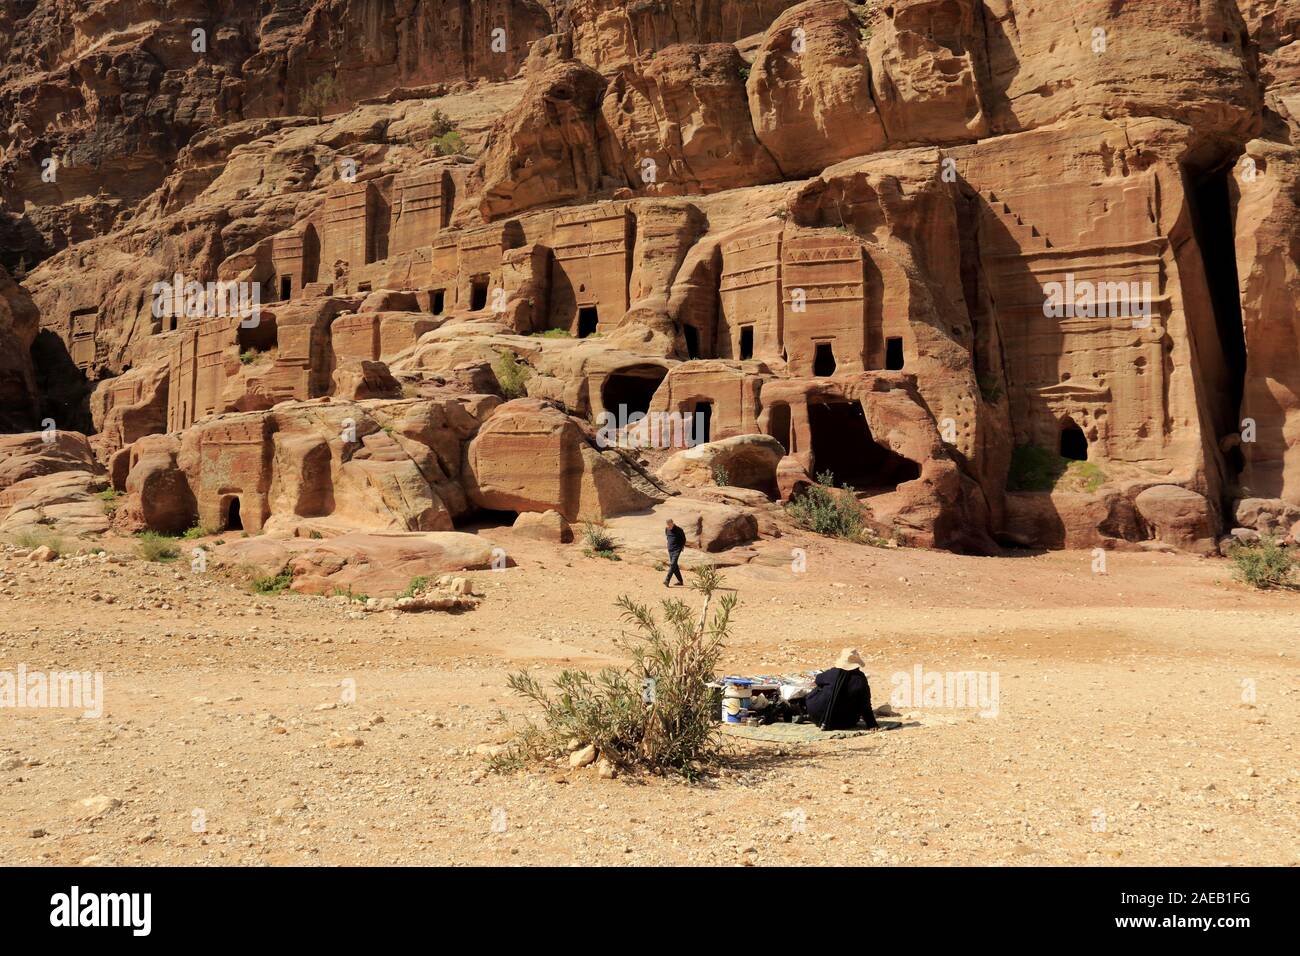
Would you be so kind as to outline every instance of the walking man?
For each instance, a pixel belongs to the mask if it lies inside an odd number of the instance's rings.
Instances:
[[[686,534],[680,527],[676,526],[672,519],[667,519],[666,524],[666,537],[667,549],[670,563],[664,582],[664,587],[671,587],[671,580],[675,576],[679,586],[684,586],[684,581],[678,563],[681,554],[686,544]]]

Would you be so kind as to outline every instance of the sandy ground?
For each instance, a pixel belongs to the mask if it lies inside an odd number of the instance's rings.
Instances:
[[[1095,574],[1087,552],[993,559],[862,547],[798,537],[766,542],[754,563],[725,572],[741,601],[726,659],[728,672],[787,672],[828,665],[842,645],[862,648],[877,704],[888,699],[896,671],[980,671],[998,675],[998,715],[941,707],[904,707],[900,729],[797,747],[739,741],[729,770],[703,782],[625,777],[603,781],[590,769],[491,774],[479,747],[504,740],[498,711],[522,706],[503,688],[508,671],[616,662],[619,593],[654,601],[665,593],[652,566],[583,557],[580,547],[518,542],[506,530],[491,533],[519,566],[471,576],[484,602],[467,614],[364,615],[323,597],[256,597],[217,571],[193,575],[187,565],[61,561],[40,565],[0,550],[0,671],[103,671],[103,717],[56,709],[0,708],[0,864],[212,864],[1300,864],[1300,773],[1295,746],[1300,706],[1300,593],[1254,593],[1231,581],[1228,562],[1158,554],[1109,554],[1106,574]],[[793,547],[808,551],[804,574],[790,568]],[[350,736],[361,746],[329,747]]]

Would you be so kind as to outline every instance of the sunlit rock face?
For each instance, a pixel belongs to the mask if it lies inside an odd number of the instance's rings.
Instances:
[[[640,512],[711,480],[730,459],[716,451],[665,462],[699,444],[764,450],[731,462],[749,494],[785,498],[826,472],[856,489],[873,521],[903,543],[986,551],[1001,545],[1209,550],[1260,499],[1277,515],[1300,503],[1300,358],[1295,303],[1300,296],[1300,17],[1282,0],[1123,4],[1083,0],[1064,18],[1058,4],[1021,0],[531,2],[232,2],[177,18],[153,3],[41,1],[0,13],[0,430],[31,435],[0,454],[26,462],[41,434],[83,433],[89,457],[48,455],[48,469],[86,477],[9,486],[0,519],[65,494],[76,516],[98,480],[126,495],[115,522],[167,531],[189,523],[292,533],[445,532],[482,514],[555,512],[568,522]]]

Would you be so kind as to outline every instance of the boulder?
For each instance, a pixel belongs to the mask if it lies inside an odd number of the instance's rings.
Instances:
[[[773,497],[778,495],[777,470],[786,450],[775,438],[761,434],[747,434],[701,444],[675,454],[660,467],[658,475],[665,480],[689,487],[701,487],[719,484],[717,479],[725,475],[725,484],[756,490]]]
[[[391,374],[387,365],[381,361],[362,360],[341,364],[333,373],[334,394],[337,398],[353,401],[369,399],[393,399],[402,397],[402,386]]]
[[[135,519],[142,528],[166,534],[181,533],[194,526],[199,514],[188,476],[177,461],[182,447],[179,437],[172,435],[150,435],[139,440],[131,446],[131,466],[126,481],[127,500],[124,504],[120,520],[131,522]]]
[[[0,490],[26,479],[63,471],[80,471],[98,474],[103,471],[86,436],[77,432],[50,430],[46,431],[12,434],[0,434]]]
[[[552,510],[542,512],[522,512],[512,526],[515,533],[523,536],[553,543],[568,543],[573,541],[573,535],[570,525],[559,512]]]
[[[778,464],[776,475],[780,500],[786,502],[803,492],[814,483],[802,462],[794,456],[786,455]]]
[[[293,574],[292,591],[322,595],[339,593],[364,594],[372,597],[391,596],[404,592],[413,579],[421,577],[432,579],[445,572],[487,568],[491,565],[494,545],[480,536],[459,532],[395,533],[388,534],[355,532],[321,540],[265,537],[232,540],[214,549],[214,557],[223,564],[234,566],[250,565],[266,576],[273,576],[287,569]]]
[[[1138,514],[1151,531],[1154,538],[1177,548],[1207,554],[1217,551],[1217,516],[1204,496],[1188,489],[1174,485],[1157,485],[1143,490],[1134,500]]]
[[[1246,498],[1237,502],[1234,512],[1235,520],[1240,527],[1252,529],[1263,534],[1279,536],[1289,533],[1292,526],[1300,520],[1300,507],[1279,498],[1270,499],[1260,498]]]
[[[0,491],[0,531],[11,532],[22,530],[49,529],[59,533],[80,535],[105,533],[110,527],[109,505],[98,495],[108,486],[104,476],[83,471],[67,471],[27,478]]]
[[[537,399],[518,399],[501,405],[468,446],[465,488],[477,505],[488,510],[531,511],[558,511],[567,521],[594,520],[651,507],[657,499],[633,484],[630,467],[614,450],[602,455],[575,419]]]

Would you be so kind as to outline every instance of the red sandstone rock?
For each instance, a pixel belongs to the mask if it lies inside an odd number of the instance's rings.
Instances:
[[[99,475],[98,455],[128,497],[113,519],[127,526],[231,525],[291,533],[446,529],[478,508],[556,509],[572,520],[645,507],[663,494],[628,456],[595,447],[592,429],[557,408],[500,402],[493,366],[510,350],[531,370],[523,389],[579,416],[622,410],[690,417],[716,442],[763,434],[791,453],[774,470],[782,495],[825,469],[860,487],[873,517],[911,544],[987,549],[991,532],[1030,545],[1193,547],[1222,530],[1216,502],[1254,496],[1300,505],[1296,300],[1300,16],[1280,0],[1121,4],[1085,0],[1065,19],[1053,4],[992,0],[622,3],[419,5],[396,20],[357,0],[313,0],[291,16],[235,2],[202,60],[189,45],[190,22],[132,4],[42,4],[7,15],[13,37],[0,55],[0,179],[14,216],[0,226],[0,259],[28,270],[21,287],[0,275],[0,430],[55,425],[96,431],[84,455],[0,454],[0,487],[68,467]],[[1014,447],[1061,451],[1074,441],[1103,479],[1095,492],[1005,493]],[[264,292],[260,321],[154,309],[153,284],[182,272],[184,281],[237,280]],[[1045,315],[1049,285],[1136,281],[1150,321],[1135,326],[1126,315]],[[325,121],[298,115],[307,86],[331,70],[340,82]],[[443,112],[462,141],[431,149]],[[37,158],[59,155],[59,176],[44,180]],[[1238,283],[1223,265],[1235,250]]]
[[[660,467],[658,475],[667,481],[690,487],[724,484],[761,491],[773,497],[777,495],[777,467],[785,453],[784,447],[775,439],[766,435],[743,435],[702,444],[675,454]]]
[[[886,146],[885,128],[872,97],[871,71],[861,33],[864,28],[858,10],[842,0],[810,0],[787,9],[770,25],[750,71],[747,87],[750,110],[758,138],[775,160],[785,177],[811,176],[838,161],[878,151]]]
[[[533,511],[555,510],[570,521],[595,519],[650,507],[656,499],[634,485],[621,458],[614,451],[602,455],[572,418],[535,399],[519,399],[499,407],[468,447],[466,488],[478,506],[492,510]]]
[[[574,541],[570,525],[559,512],[555,511],[539,512],[522,512],[511,527],[514,532],[524,536],[554,543],[568,543]]]

